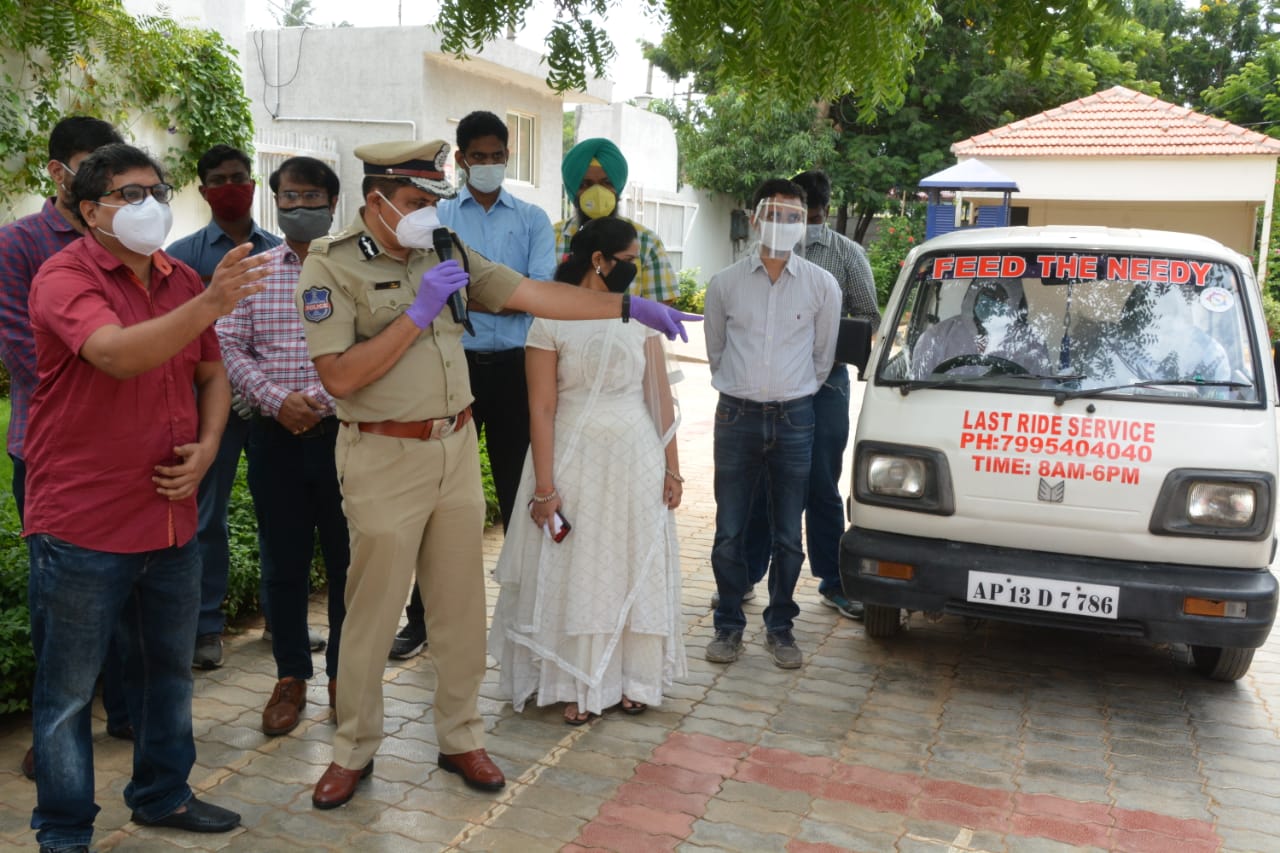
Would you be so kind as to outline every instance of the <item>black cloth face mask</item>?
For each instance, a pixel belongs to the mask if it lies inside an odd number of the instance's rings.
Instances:
[[[603,280],[610,292],[617,293],[624,293],[633,281],[637,273],[637,267],[633,262],[621,260],[615,260],[615,266],[607,275],[603,276]]]

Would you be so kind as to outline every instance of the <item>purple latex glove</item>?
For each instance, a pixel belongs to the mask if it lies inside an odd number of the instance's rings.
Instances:
[[[664,304],[633,295],[631,299],[630,317],[640,323],[664,334],[670,340],[674,340],[678,335],[686,344],[689,338],[682,322],[700,322],[704,318],[700,315],[685,313]]]
[[[469,276],[455,260],[448,260],[434,266],[423,274],[417,295],[413,303],[405,313],[418,328],[425,329],[429,326],[444,307],[450,295],[468,284]]]

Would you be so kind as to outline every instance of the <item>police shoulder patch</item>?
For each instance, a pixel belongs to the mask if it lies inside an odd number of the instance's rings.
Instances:
[[[308,322],[318,323],[330,317],[333,312],[330,289],[322,287],[310,287],[303,291],[302,295],[303,307],[303,316]]]

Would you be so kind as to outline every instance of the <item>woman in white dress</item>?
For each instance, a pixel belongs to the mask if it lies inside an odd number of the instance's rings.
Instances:
[[[665,686],[686,672],[680,615],[680,571],[674,514],[683,494],[675,437],[677,420],[661,336],[636,323],[615,320],[561,321],[535,319],[525,344],[532,439],[517,500],[529,508],[514,515],[495,573],[501,587],[489,638],[489,651],[500,662],[500,688],[518,712],[531,697],[540,706],[564,702],[564,722],[578,726],[616,704],[631,714],[661,702]],[[590,289],[624,292],[634,278],[639,248],[634,228],[624,220],[607,218],[590,221],[576,234],[555,278]]]

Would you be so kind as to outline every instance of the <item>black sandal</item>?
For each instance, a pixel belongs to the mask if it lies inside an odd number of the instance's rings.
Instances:
[[[648,707],[647,704],[634,701],[624,696],[621,701],[620,705],[624,713],[631,715],[637,715],[646,711]]]
[[[578,707],[576,703],[566,703],[563,718],[566,725],[573,726],[581,726],[589,722],[599,715],[589,712],[584,712]],[[578,712],[572,715],[568,712],[571,706]]]

